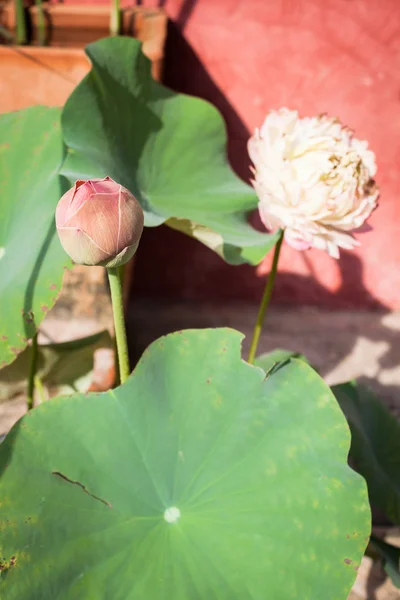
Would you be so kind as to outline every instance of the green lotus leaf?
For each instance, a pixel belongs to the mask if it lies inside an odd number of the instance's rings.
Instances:
[[[12,362],[25,347],[49,309],[53,306],[61,286],[63,267],[70,264],[55,234],[54,210],[62,192],[62,182],[58,172],[63,159],[63,146],[59,122],[60,111],[56,108],[34,107],[26,110],[0,115],[0,338],[0,368]]]
[[[332,391],[336,397],[350,425],[352,438],[350,455],[354,461],[358,471],[366,478],[371,502],[381,509],[395,524],[400,524],[400,424],[385,406],[370,390],[356,382],[349,382],[333,386]]]
[[[205,600],[289,600],[346,600],[370,533],[370,514],[365,482],[346,465],[350,439],[348,427],[332,393],[319,376],[305,363],[292,359],[266,377],[263,371],[240,360],[241,335],[231,329],[182,331],[157,340],[147,349],[130,378],[120,388],[101,394],[78,395],[48,401],[19,420],[0,447],[1,596],[10,600],[111,600]]]
[[[133,192],[141,204],[145,214],[145,226],[156,226],[164,223],[198,239],[232,264],[248,263],[257,264],[276,243],[279,233],[269,234],[256,231],[247,221],[248,214],[258,206],[255,192],[235,175],[228,163],[226,153],[226,132],[222,117],[216,108],[204,100],[173,92],[152,79],[149,60],[143,55],[139,40],[115,37],[101,40],[87,47],[86,51],[92,63],[92,70],[73,92],[64,107],[62,119],[64,138],[70,150],[62,172],[71,180],[110,176]]]

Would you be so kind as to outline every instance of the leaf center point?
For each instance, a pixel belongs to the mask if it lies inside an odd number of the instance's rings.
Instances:
[[[181,514],[180,510],[177,507],[173,506],[168,508],[167,508],[164,513],[164,518],[167,523],[176,523],[179,518],[180,518]]]

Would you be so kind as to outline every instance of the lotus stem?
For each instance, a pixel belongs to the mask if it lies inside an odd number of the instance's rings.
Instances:
[[[43,7],[42,0],[35,0],[37,11],[37,22],[38,42],[39,46],[46,46],[46,31],[44,13]]]
[[[253,364],[256,355],[260,336],[263,326],[267,309],[270,301],[277,272],[278,264],[283,237],[283,230],[275,246],[274,255],[271,270],[266,283],[263,296],[261,301],[250,347],[248,359],[248,364]]]
[[[121,24],[121,19],[120,0],[113,0],[111,9],[110,30],[110,36],[116,36],[120,34]]]
[[[15,0],[15,5],[16,27],[16,43],[20,45],[27,43],[27,30],[26,25],[24,4],[23,0]]]
[[[123,384],[129,376],[130,372],[128,349],[124,314],[122,290],[121,275],[121,267],[117,267],[113,268],[107,268],[107,270],[110,286],[113,314],[118,359],[120,384]]]
[[[38,333],[35,333],[32,339],[31,347],[30,360],[28,381],[27,394],[27,411],[31,410],[34,406],[35,379],[36,375],[38,354]]]
[[[34,380],[34,384],[36,392],[37,392],[37,398],[36,400],[37,404],[40,404],[46,400],[46,396],[45,391],[42,380],[41,379],[38,375],[36,375]]]

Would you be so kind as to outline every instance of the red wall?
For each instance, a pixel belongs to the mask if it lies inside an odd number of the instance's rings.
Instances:
[[[344,252],[338,262],[318,250],[300,253],[284,247],[275,297],[275,301],[341,307],[388,307],[400,309],[400,0],[165,0],[164,6],[173,21],[168,41],[165,80],[171,87],[207,98],[218,106],[226,118],[230,140],[229,153],[232,164],[242,177],[248,177],[248,161],[245,148],[250,132],[261,123],[268,109],[284,106],[298,109],[304,116],[327,112],[337,116],[355,130],[357,137],[368,140],[377,157],[378,167],[377,179],[381,189],[380,206],[369,221],[374,231],[358,236],[363,245],[355,253]],[[257,299],[262,286],[261,278],[268,270],[271,256],[255,271],[248,267],[228,267],[210,251],[173,231],[147,230],[141,246],[136,279],[137,293],[176,296],[189,298],[234,298]]]

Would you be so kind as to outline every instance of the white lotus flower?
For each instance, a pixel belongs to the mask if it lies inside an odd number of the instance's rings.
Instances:
[[[339,248],[351,249],[360,244],[349,232],[358,228],[363,224],[377,205],[379,191],[373,179],[376,172],[375,156],[368,148],[367,142],[355,139],[351,131],[337,120],[325,115],[300,119],[297,112],[284,108],[268,114],[260,130],[256,130],[248,145],[249,154],[254,166],[254,186],[259,198],[259,210],[262,221],[268,229],[284,228],[286,242],[296,249],[303,250],[313,247],[325,250],[333,257],[339,258]]]

